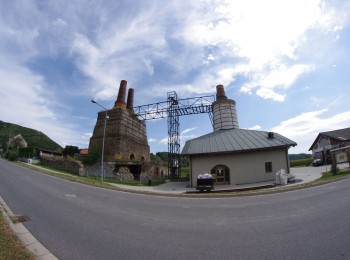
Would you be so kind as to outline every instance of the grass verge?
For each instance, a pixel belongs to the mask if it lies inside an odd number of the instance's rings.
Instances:
[[[114,178],[105,178],[104,182],[101,181],[100,178],[96,178],[96,176],[81,176],[60,170],[59,170],[45,166],[37,165],[33,166],[22,162],[17,162],[17,164],[30,169],[61,178],[72,181],[84,184],[92,185],[107,188],[113,189],[114,186],[111,185],[111,183],[127,185],[132,186],[148,186],[147,180],[142,182],[138,181],[120,181]],[[163,179],[152,179],[151,186],[156,186],[165,183],[165,178]]]
[[[334,180],[345,177],[350,175],[350,170],[341,170],[335,174],[331,173],[332,172],[327,172],[323,173],[321,178],[318,180],[323,181]]]
[[[0,213],[0,259],[5,260],[14,260],[12,259],[21,260],[34,260],[35,256],[29,251],[26,248],[17,237],[6,221],[1,211]]]

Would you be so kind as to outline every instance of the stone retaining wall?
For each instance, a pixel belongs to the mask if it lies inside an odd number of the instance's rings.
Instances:
[[[61,158],[57,158],[41,157],[40,159],[41,165],[69,172],[82,176],[84,176],[86,171],[84,165],[79,161],[68,159]]]

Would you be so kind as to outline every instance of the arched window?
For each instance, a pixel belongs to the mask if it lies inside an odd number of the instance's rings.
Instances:
[[[142,155],[141,159],[141,163],[144,163],[145,161],[145,159]]]
[[[217,165],[211,169],[211,173],[212,175],[216,180],[216,184],[230,184],[230,172],[228,167],[224,165]]]
[[[131,154],[130,156],[130,160],[135,160],[135,158],[134,154]]]

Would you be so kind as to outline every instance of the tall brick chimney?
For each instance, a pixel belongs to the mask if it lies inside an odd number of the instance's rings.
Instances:
[[[218,100],[223,99],[227,99],[226,95],[225,94],[224,86],[222,85],[217,85],[216,87],[217,91],[216,98]]]
[[[133,110],[131,109],[133,109],[134,97],[134,90],[135,89],[131,88],[128,90],[127,105],[126,104],[127,109]]]
[[[114,108],[126,108],[125,98],[126,94],[127,82],[126,80],[122,80],[120,84],[119,90],[116,102],[115,103]]]

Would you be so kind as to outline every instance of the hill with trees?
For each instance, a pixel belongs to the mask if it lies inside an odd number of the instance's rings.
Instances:
[[[0,145],[4,150],[7,146],[7,143],[10,137],[13,137],[19,134],[23,137],[29,146],[34,147],[60,152],[62,151],[62,147],[43,133],[39,131],[33,129],[10,123],[4,122],[0,120]]]
[[[301,153],[299,154],[289,154],[289,159],[292,160],[308,159],[312,157],[312,154]]]

